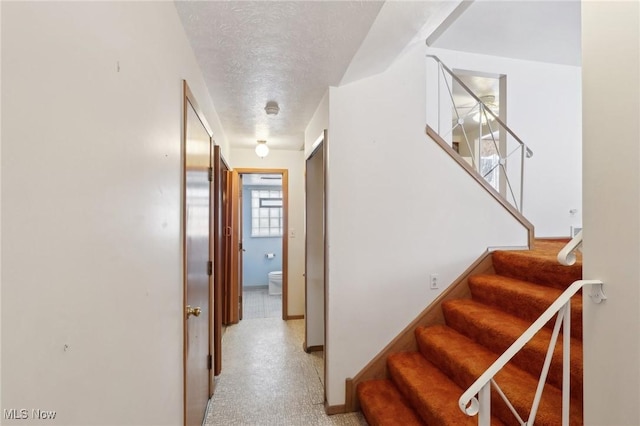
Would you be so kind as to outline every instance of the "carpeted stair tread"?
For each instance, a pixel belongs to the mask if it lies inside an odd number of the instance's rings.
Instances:
[[[485,304],[493,306],[526,320],[533,322],[562,294],[561,290],[499,275],[483,274],[470,276],[468,282],[473,299]],[[582,340],[582,297],[579,293],[572,298],[571,311],[571,336]],[[553,328],[554,321],[547,323],[548,328]]]
[[[557,255],[567,241],[535,239],[531,250],[508,250],[494,251],[491,255],[493,274],[472,275],[466,280],[472,299],[452,300],[439,303],[446,325],[419,326],[414,330],[418,351],[393,354],[386,356],[388,380],[373,380],[358,384],[357,394],[368,422],[373,425],[476,425],[479,418],[467,416],[458,409],[458,398],[574,281],[582,279],[582,255],[578,251],[576,264],[568,267],[558,264]],[[555,321],[555,317],[505,366],[494,376],[495,380],[520,415],[527,421]],[[570,425],[582,425],[582,296],[580,292],[571,299],[571,384]],[[535,421],[536,425],[561,425],[562,397],[562,333],[555,347],[549,374]],[[516,425],[518,421],[495,389],[491,390],[492,424]]]
[[[425,423],[430,426],[465,425],[473,426],[477,425],[477,418],[468,416],[459,409],[457,402],[463,390],[453,382],[418,352],[403,352],[390,355],[387,359],[388,370],[393,381],[403,395],[417,412]],[[493,418],[492,425],[504,425],[501,421]]]
[[[422,355],[430,361],[460,387],[466,389],[497,359],[498,355],[459,333],[447,326],[439,325],[428,327],[418,327],[415,332],[418,345]],[[523,418],[527,417],[530,410],[537,384],[537,378],[511,364],[507,364],[495,377],[497,383]],[[535,424],[554,426],[560,424],[562,401],[561,391],[547,383],[544,389]],[[492,390],[492,413],[498,417],[507,424],[515,424],[515,418],[496,392]],[[570,425],[582,425],[582,413],[581,404],[572,401],[570,409]]]
[[[492,307],[473,300],[450,300],[442,304],[443,312],[447,326],[455,330],[497,354],[505,352],[513,342],[525,332],[532,322],[521,319]],[[540,375],[553,330],[542,328],[515,356],[512,361],[515,365],[536,377]],[[582,349],[582,341],[571,337],[570,348],[571,367],[570,371],[571,396],[579,402],[582,398],[583,368]],[[561,390],[562,384],[562,334],[560,334],[556,343],[547,381]]]
[[[359,399],[361,407],[369,425],[374,426],[421,426],[425,425],[411,407],[408,402],[401,394],[391,380],[369,380],[358,384],[357,389],[357,395]]]
[[[512,251],[496,251],[492,253],[492,258],[494,269],[496,274],[531,282],[563,290],[567,288],[573,282],[582,278],[582,264],[580,260],[571,266],[566,266],[559,264],[556,258],[557,251],[548,250],[514,250]]]

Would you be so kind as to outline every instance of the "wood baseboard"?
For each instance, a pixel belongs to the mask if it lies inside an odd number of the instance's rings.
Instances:
[[[356,390],[358,383],[368,380],[388,378],[386,359],[392,353],[418,350],[414,332],[418,326],[428,326],[445,323],[441,307],[443,302],[454,299],[467,299],[471,298],[468,282],[469,276],[476,274],[485,274],[494,273],[491,253],[487,251],[482,255],[465,271],[413,321],[355,376],[346,380],[345,408],[346,412],[358,411],[360,408]]]
[[[304,315],[288,315],[286,318],[286,320],[295,320],[304,319]]]
[[[325,400],[325,412],[327,415],[342,414],[347,413],[345,405],[336,405],[330,406]]]
[[[359,401],[356,401],[357,397],[356,396],[356,388],[352,378],[347,378],[345,382],[345,406],[346,412],[356,411],[360,409],[359,405]],[[365,379],[359,378],[359,381],[363,381]],[[359,373],[359,375],[363,373],[364,369]]]
[[[319,345],[311,346],[307,347],[305,343],[303,346],[305,352],[307,353],[323,351],[324,350],[324,346],[323,345]]]

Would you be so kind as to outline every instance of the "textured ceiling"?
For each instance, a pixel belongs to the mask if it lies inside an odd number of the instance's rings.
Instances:
[[[580,65],[580,0],[518,1],[476,0],[470,3],[459,0],[379,1],[324,1],[192,1],[176,0],[175,4],[202,71],[231,147],[254,147],[257,139],[266,139],[271,149],[301,149],[304,143],[304,130],[328,87],[349,83],[385,70],[410,45],[428,40],[430,46],[521,59],[576,65]],[[277,101],[280,107],[279,116],[267,116],[264,110],[267,101]]]
[[[304,130],[328,87],[338,84],[377,16],[384,2],[372,1],[217,1],[177,1],[176,6],[201,68],[230,144],[234,147],[254,147],[257,139],[266,139],[272,149],[301,149],[304,143]],[[281,112],[276,116],[268,116],[263,109],[268,101],[277,101]]]

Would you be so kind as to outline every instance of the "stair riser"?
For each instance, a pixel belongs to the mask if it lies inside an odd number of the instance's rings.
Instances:
[[[466,415],[460,411],[457,405],[457,400],[463,391],[450,380],[439,370],[418,352],[397,353],[388,357],[387,367],[392,380],[401,393],[410,403],[427,425],[432,426],[462,425],[477,426],[477,420]],[[496,426],[502,423],[496,420]]]
[[[540,260],[528,258],[525,256],[516,256],[509,253],[503,253],[497,252],[493,254],[493,263],[496,274],[551,287],[562,290],[566,289],[570,284],[582,278],[582,269],[581,265],[576,265],[569,267]]]
[[[370,426],[424,426],[423,422],[419,419],[391,381],[387,380],[372,380],[360,384],[357,389],[357,394],[360,401],[362,410]]]
[[[525,299],[510,288],[493,284],[487,276],[480,277],[471,277],[469,280],[469,286],[473,300],[498,308],[510,314],[531,322],[535,321],[551,304],[559,294],[555,297],[547,298],[547,300],[540,298],[529,298]],[[582,296],[576,296],[572,299],[571,310],[571,336],[582,341]],[[545,325],[547,328],[552,330],[554,325],[554,319]]]

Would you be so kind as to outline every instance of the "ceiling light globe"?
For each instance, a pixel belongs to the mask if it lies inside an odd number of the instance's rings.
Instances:
[[[263,158],[267,156],[269,152],[269,149],[267,145],[266,146],[266,141],[259,141],[257,147],[256,145],[255,151],[258,156],[258,157]]]

